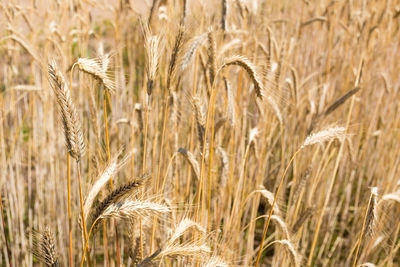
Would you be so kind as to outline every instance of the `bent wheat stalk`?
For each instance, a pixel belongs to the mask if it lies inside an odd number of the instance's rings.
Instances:
[[[353,263],[353,265],[351,266],[355,267],[357,262],[359,251],[363,237],[364,237],[365,233],[369,233],[373,231],[373,227],[376,217],[376,211],[377,199],[376,201],[378,194],[377,195],[378,188],[374,186],[371,190],[370,199],[369,197],[368,205],[364,218],[359,239],[358,238],[357,246]]]
[[[281,178],[277,189],[275,195],[273,203],[271,207],[267,221],[264,229],[263,234],[261,241],[260,246],[255,264],[255,267],[258,266],[263,248],[263,244],[266,237],[267,232],[275,205],[278,197],[285,177],[288,170],[296,156],[302,149],[306,147],[317,143],[321,144],[328,141],[331,141],[336,138],[339,139],[345,139],[345,128],[341,127],[332,127],[327,129],[308,136],[305,141],[300,147],[294,154],[290,160]]]
[[[49,81],[57,98],[62,119],[66,143],[67,150],[69,154],[67,157],[67,179],[68,201],[69,232],[70,249],[69,247],[70,255],[70,264],[72,264],[72,250],[71,215],[70,188],[70,177],[69,156],[74,158],[77,163],[79,182],[79,186],[81,206],[82,221],[84,226],[84,232],[85,240],[87,237],[83,206],[83,202],[81,182],[79,162],[85,151],[85,147],[79,119],[77,112],[72,102],[72,99],[70,95],[70,88],[68,89],[63,75],[59,70],[55,61],[51,61],[48,66]],[[72,86],[72,78],[69,85]]]
[[[14,266],[12,265],[11,252],[10,247],[8,241],[6,232],[6,228],[4,216],[4,212],[3,208],[2,199],[1,188],[0,190],[0,208],[2,223],[3,232],[4,238],[6,245],[6,250],[8,255],[9,265],[10,267]]]

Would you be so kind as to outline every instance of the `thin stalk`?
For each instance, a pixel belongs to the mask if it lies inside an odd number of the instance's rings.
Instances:
[[[215,109],[215,93],[212,93],[213,99],[211,103],[212,104],[211,119],[211,136],[209,152],[209,156],[208,177],[208,206],[207,204],[208,210],[208,216],[207,227],[208,231],[210,231],[211,225],[211,199],[212,179],[212,171],[211,173],[213,154],[214,134],[215,122],[214,124],[215,115],[214,117]],[[213,90],[216,91],[214,88],[213,86]]]
[[[107,91],[105,88],[104,90],[103,106],[104,112],[104,118],[105,128],[106,142],[107,154],[107,158],[108,164],[110,161],[110,150],[109,141],[108,124],[107,106]],[[111,188],[113,186],[112,179],[111,177],[110,179],[110,184]]]
[[[202,223],[203,218],[203,214],[204,204],[203,206],[204,198],[204,191],[203,187],[204,179],[205,158],[207,143],[207,136],[209,131],[210,117],[211,110],[212,110],[213,102],[215,91],[213,88],[214,86],[211,89],[211,93],[210,102],[208,106],[207,113],[207,117],[206,121],[204,137],[201,164],[200,172],[199,187],[198,185],[199,191],[197,195],[197,204],[198,206],[196,214],[196,220],[199,220],[199,214],[200,216],[200,223]],[[200,211],[200,206],[201,208],[201,214]]]
[[[135,158],[133,152],[135,148],[135,130],[133,126],[131,127],[132,129],[132,157],[131,161],[132,169],[132,177],[135,177]]]
[[[364,235],[365,227],[369,211],[371,203],[373,197],[373,193],[371,193],[368,204],[367,209],[365,213],[365,214],[361,231],[360,237],[359,237],[354,259],[353,264],[352,266],[355,267],[357,262],[359,251],[361,245],[362,239]]]
[[[107,231],[107,226],[106,221],[103,221],[103,239],[104,255],[107,267],[110,267],[110,263],[109,259],[108,248]]]
[[[250,260],[251,260],[251,254],[253,253],[254,241],[255,232],[257,216],[257,212],[259,205],[261,196],[258,193],[255,198],[254,197],[251,205],[252,209],[251,207],[250,223],[248,224],[249,228],[249,238],[246,245],[246,254],[244,262],[245,267],[246,266],[248,265]],[[263,149],[261,155],[262,155],[259,159],[259,166],[263,166],[263,168],[260,168],[256,177],[256,185],[262,184],[263,175],[261,174],[265,173],[266,166],[262,164],[263,160],[261,159],[265,159],[266,155],[267,155],[268,145],[266,145]],[[243,207],[240,208],[243,209],[247,202],[247,201],[251,195],[251,193],[250,193],[243,202]],[[243,232],[247,227],[247,226],[242,229]]]
[[[165,192],[164,191],[166,181],[167,177],[169,171],[171,166],[172,166],[172,162],[176,159],[177,153],[176,151],[171,158],[167,166],[164,177],[163,178],[163,182],[159,191],[161,193]]]
[[[264,240],[265,240],[267,232],[270,222],[273,211],[275,205],[281,188],[286,174],[291,164],[295,158],[295,157],[301,150],[301,148],[297,150],[290,160],[282,176],[278,186],[277,190],[275,194],[274,200],[270,210],[267,222],[265,227],[264,230],[259,249],[255,265],[255,267],[257,267],[259,263],[261,257]]]
[[[342,142],[340,146],[337,158],[335,164],[331,179],[325,199],[324,204],[321,211],[317,222],[316,231],[313,240],[310,252],[306,266],[310,266],[312,262],[313,254],[315,248],[319,233],[322,222],[323,215],[326,208],[328,204],[335,180],[337,171],[338,171],[339,165],[342,155],[344,147],[344,142]],[[353,95],[352,99],[349,112],[347,118],[346,129],[348,129],[349,124],[352,111],[354,103],[354,97]]]
[[[146,169],[147,145],[148,125],[148,106],[147,99],[145,99],[145,108],[144,112],[145,116],[144,133],[143,155],[142,162],[142,173],[145,173]],[[143,225],[142,218],[140,217],[139,221],[139,225],[140,231],[139,229],[140,234],[139,238],[139,242],[140,250],[139,248],[140,255],[140,259],[142,260],[144,256],[143,253]],[[148,97],[150,97],[146,94],[145,93],[145,98]]]
[[[110,154],[109,139],[108,128],[107,109],[107,93],[105,89],[104,91],[103,104],[104,114],[105,130],[106,140],[107,154],[107,158],[108,164],[110,161]],[[107,266],[108,267],[110,266],[110,261],[108,251],[107,231],[107,226],[106,221],[103,221],[103,230],[104,234],[103,235],[104,249],[104,253]],[[112,178],[110,178],[110,186],[112,189]]]
[[[71,206],[71,196],[70,174],[70,156],[68,152],[67,154],[67,184],[68,212],[68,217],[69,237],[69,266],[72,267],[73,267],[73,260],[72,233],[72,225]]]
[[[119,237],[117,225],[115,221],[115,218],[114,220],[114,224],[116,235],[116,251],[117,263],[117,267],[119,267],[121,265],[120,262],[121,257],[120,252],[119,239],[118,235]]]
[[[3,230],[4,240],[5,238],[6,247],[8,255],[9,261],[9,266],[12,267],[11,251],[9,245],[7,238],[5,226],[4,212],[2,202],[2,198],[1,189],[0,192],[0,209],[2,221]]]
[[[168,100],[169,94],[169,90],[168,93],[166,91],[165,96],[165,100],[163,118],[163,124],[160,143],[160,149],[158,161],[158,168],[156,181],[155,185],[155,189],[156,193],[158,191],[159,183],[161,172],[161,162],[163,154],[164,144],[164,139],[166,128],[166,124],[168,116],[169,110]],[[153,251],[152,250],[155,238],[155,225],[157,220],[158,219],[154,218],[152,229],[152,234],[150,244],[151,252]]]
[[[85,243],[88,243],[88,236],[86,226],[85,216],[84,212],[83,203],[82,184],[81,179],[81,174],[79,161],[76,161],[77,169],[78,172],[79,188],[80,203],[81,211],[82,223],[84,234],[84,239]],[[89,248],[86,248],[88,256],[88,265],[91,266],[91,264],[89,254],[88,252]]]
[[[396,258],[395,255],[400,247],[400,243],[399,242],[396,246],[396,240],[398,240],[398,235],[400,227],[400,223],[397,227],[395,235],[394,234],[395,238],[393,239],[393,243],[391,247],[389,255],[383,260],[382,265],[383,266],[393,266],[393,260],[397,259]],[[388,263],[389,264],[385,265],[387,261]],[[391,262],[388,262],[389,261]]]
[[[140,236],[139,237],[139,252],[140,260],[142,260],[144,255],[143,254],[143,229],[142,218],[140,218],[139,221]]]
[[[68,214],[69,234],[69,247],[70,267],[74,266],[73,265],[73,261],[72,234],[72,226],[71,197],[71,193],[70,172],[70,155],[67,151],[67,191],[68,197],[67,195],[68,201]],[[73,72],[75,65],[74,63],[73,65],[70,72],[70,74],[69,93],[71,94],[72,90],[72,84]],[[81,192],[81,184],[79,184],[79,188]],[[79,171],[79,165],[78,167],[78,173]],[[82,205],[82,201],[81,199],[81,203]],[[82,211],[83,213],[83,209],[82,207]],[[79,175],[80,177],[80,172]]]
[[[196,95],[195,94],[197,90],[197,79],[199,56],[200,55],[196,54],[195,59],[194,73],[192,89],[192,95]],[[190,127],[190,136],[189,141],[190,139],[189,146],[189,151],[193,151],[194,144],[194,140],[195,122],[195,117],[196,116],[192,115]],[[187,198],[189,197],[190,188],[192,176],[191,175],[191,168],[188,164],[187,169],[187,178],[188,176],[185,193],[184,197]]]
[[[142,172],[143,174],[146,170],[146,158],[147,142],[148,124],[148,108],[147,101],[145,101],[144,113],[145,117],[144,130],[144,135],[143,152]]]
[[[389,256],[391,260],[390,264],[393,265],[393,259],[395,251],[394,249],[395,243],[397,239],[398,241],[398,236],[400,228],[400,224],[399,224],[396,229],[396,231],[394,237],[395,237],[393,242],[391,246],[391,250],[390,251]]]
[[[161,173],[161,161],[163,154],[164,143],[164,139],[165,135],[167,118],[169,111],[168,99],[169,97],[169,91],[168,94],[166,93],[164,108],[163,125],[160,143],[160,150],[158,162],[159,162],[157,177],[156,182],[156,191],[158,190],[160,177]]]
[[[104,110],[105,130],[106,138],[107,156],[107,160],[109,164],[110,162],[110,151],[109,140],[108,125],[107,106],[108,95],[107,90],[104,90],[104,98],[103,100]],[[115,239],[116,245],[116,254],[117,266],[120,266],[120,249],[119,244],[118,229],[114,219],[114,224],[116,236],[116,241]],[[110,189],[113,190],[113,186],[112,177],[110,179]],[[106,231],[106,223],[104,223],[104,230]],[[104,237],[107,238],[106,232],[105,231],[104,233]]]
[[[85,242],[85,246],[83,254],[81,261],[81,265],[79,266],[83,267],[85,256],[86,254],[85,253],[88,247],[88,242]],[[93,223],[90,229],[88,234],[88,238],[90,238],[92,232],[94,228],[94,227],[100,218],[97,218]]]
[[[234,196],[232,208],[229,218],[227,230],[228,228],[231,233],[233,229],[232,225],[233,225],[234,218],[240,217],[240,211],[243,207],[239,207],[239,212],[237,207],[238,207],[241,200],[242,195],[240,194],[241,190],[243,193],[244,189],[243,190],[244,181],[243,183],[245,173],[245,169],[251,143],[249,143],[246,147],[243,159],[241,164],[240,165],[240,170],[239,181],[238,181],[236,190]]]

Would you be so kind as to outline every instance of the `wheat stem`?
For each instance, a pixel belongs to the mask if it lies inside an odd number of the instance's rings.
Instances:
[[[208,177],[208,206],[207,204],[208,210],[207,230],[210,231],[211,227],[211,200],[212,180],[212,173],[211,168],[212,170],[212,164],[214,145],[214,136],[215,122],[214,124],[215,115],[214,117],[215,111],[215,98],[216,100],[215,92],[216,90],[213,85],[213,92],[215,93],[212,93],[213,98],[210,104],[212,105],[211,116],[211,136],[209,152],[209,156]]]
[[[110,152],[109,138],[108,127],[107,104],[108,92],[107,90],[104,90],[103,106],[104,112],[105,132],[106,137],[107,157],[107,162],[110,163],[110,157],[111,159]],[[120,253],[119,242],[117,225],[115,224],[115,220],[114,220],[116,236],[116,241],[115,239],[116,244],[116,248],[117,266],[120,266]],[[108,266],[109,264],[109,260],[107,244],[107,230],[106,223],[105,221],[103,225],[104,233],[104,245],[107,262]],[[112,176],[110,179],[110,189],[113,190],[113,185]]]
[[[71,192],[70,173],[70,156],[68,152],[67,154],[67,188],[68,208],[68,227],[69,233],[69,266],[72,267],[73,267],[73,259],[72,232],[72,225],[71,206]]]
[[[7,237],[5,224],[4,213],[2,201],[2,197],[1,190],[0,188],[0,209],[2,221],[3,232],[4,238],[6,245],[6,249],[8,254],[9,262],[9,266],[12,267],[11,251],[9,245]]]
[[[359,251],[364,234],[367,223],[368,216],[370,215],[370,211],[371,205],[373,201],[374,195],[374,193],[371,189],[371,192],[368,203],[367,210],[366,210],[364,218],[363,223],[361,230],[360,236],[357,243],[357,246],[353,263],[353,265],[351,266],[355,267],[357,262]]]
[[[168,97],[169,99],[170,92],[171,91],[167,90],[164,95],[165,102],[164,107],[163,122],[162,131],[160,139],[160,150],[159,154],[158,163],[157,177],[155,183],[155,189],[157,193],[158,191],[159,186],[162,163],[161,165],[164,149],[164,140],[166,128],[167,120],[169,112]],[[155,238],[155,227],[157,219],[155,217],[154,219],[152,229],[152,233],[150,242],[151,246],[150,247],[151,251],[149,252],[152,252],[154,242]]]
[[[256,267],[258,266],[263,248],[263,243],[265,239],[270,222],[272,216],[273,210],[277,200],[278,196],[284,180],[285,176],[291,165],[291,164],[295,158],[295,157],[301,150],[301,148],[297,150],[290,160],[281,178],[276,192],[275,195],[273,203],[270,209],[269,215],[264,229],[263,234],[261,241],[260,246],[257,257],[256,261],[255,266]]]
[[[81,261],[81,265],[79,266],[83,267],[85,257],[86,253],[86,251],[88,248],[88,241],[86,241],[85,244],[83,255]],[[90,236],[98,220],[100,220],[100,218],[97,218],[93,223],[90,229],[88,234],[88,238],[90,238]]]
[[[80,206],[81,210],[81,214],[82,224],[84,235],[84,240],[86,244],[88,241],[88,236],[86,226],[85,216],[84,213],[83,200],[82,185],[81,178],[81,174],[79,161],[76,161],[77,170],[78,172],[79,188]],[[88,254],[88,265],[91,266],[91,263],[89,253],[86,254]],[[88,252],[89,248],[86,248],[87,252]]]
[[[143,159],[142,166],[142,173],[144,173],[146,169],[147,145],[148,125],[148,102],[146,98],[145,101],[145,111],[144,109],[145,115],[144,134],[143,154],[143,156],[142,161]],[[144,256],[143,253],[143,225],[142,218],[140,218],[139,221],[140,235],[139,239],[140,253],[140,259],[142,260]],[[148,97],[149,97],[149,95],[145,94],[145,98]]]
[[[315,248],[319,233],[322,222],[323,215],[329,201],[330,195],[332,191],[340,161],[342,157],[345,142],[342,142],[339,149],[331,179],[322,209],[318,218],[316,229],[313,240],[311,248],[309,258],[308,256],[307,265],[305,266],[310,266],[312,262],[313,254]],[[351,115],[354,102],[354,95],[351,102],[350,109],[347,119],[346,129],[347,129],[349,124],[350,118]]]

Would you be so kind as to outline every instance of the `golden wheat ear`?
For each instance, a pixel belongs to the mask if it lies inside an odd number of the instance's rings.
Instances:
[[[244,69],[247,73],[252,81],[253,82],[256,94],[259,98],[263,98],[264,96],[264,88],[260,74],[256,67],[250,60],[243,56],[236,55],[225,59],[223,64],[221,67],[221,69],[232,65],[236,65]]]
[[[207,33],[203,33],[203,34],[196,36],[189,40],[184,49],[182,55],[179,60],[179,68],[180,72],[183,72],[189,65],[197,51],[199,47],[203,44],[207,37]]]
[[[306,139],[301,147],[302,148],[318,143],[321,144],[325,142],[331,141],[335,139],[339,139],[341,141],[345,139],[347,135],[346,134],[346,129],[343,127],[331,127],[320,131],[316,133],[310,134]]]
[[[150,175],[146,174],[136,180],[126,183],[115,189],[111,192],[95,207],[90,210],[90,220],[88,224],[89,229],[99,216],[100,218],[100,216],[111,204],[116,203],[138,188],[143,185],[145,180],[145,179]]]
[[[75,64],[78,66],[79,70],[89,75],[95,79],[101,82],[107,90],[111,93],[116,93],[116,86],[115,82],[111,76],[107,69],[109,65],[110,57],[109,55],[105,55],[99,58],[79,58]]]
[[[122,150],[119,150],[107,166],[99,175],[95,182],[88,193],[84,205],[84,211],[87,220],[90,213],[91,215],[93,204],[99,193],[106,183],[110,181],[111,178],[115,176],[122,166],[128,161],[129,155],[124,157],[118,161],[118,159],[122,154]]]
[[[99,221],[105,219],[113,218],[122,219],[131,219],[143,217],[148,217],[153,216],[160,217],[164,214],[171,212],[171,209],[167,206],[163,204],[158,203],[145,200],[141,201],[142,200],[133,200],[127,199],[122,201],[111,203],[106,207],[96,220]]]
[[[195,175],[198,180],[200,179],[200,167],[199,163],[196,159],[194,155],[191,152],[184,148],[179,148],[178,152],[184,156],[189,163],[192,168],[193,172],[194,170]]]
[[[374,234],[378,219],[377,212],[377,204],[378,192],[378,188],[376,187],[372,187],[371,190],[371,198],[367,213],[366,221],[365,226],[365,234],[363,235],[372,235]]]
[[[301,257],[300,255],[293,244],[290,240],[277,240],[276,242],[284,246],[285,249],[289,255],[289,257],[293,265],[293,266],[297,267],[301,266]]]
[[[171,57],[168,68],[167,81],[167,89],[170,90],[171,88],[172,83],[176,78],[177,73],[176,72],[178,60],[179,55],[182,49],[185,40],[185,29],[183,25],[180,25],[178,32],[176,36],[172,52]]]
[[[49,227],[46,227],[44,231],[40,232],[35,232],[31,235],[33,235],[33,241],[32,254],[41,262],[46,266],[51,267],[56,267],[60,266],[58,258],[58,254],[56,249],[55,242],[53,235]]]
[[[151,96],[154,85],[158,68],[160,55],[160,44],[161,38],[158,36],[152,36],[148,32],[145,37],[145,46],[147,62],[146,71],[148,81],[147,82],[147,94]]]
[[[206,118],[206,114],[205,109],[200,97],[196,96],[192,96],[194,97],[191,97],[191,102],[195,115],[196,122],[197,126],[197,131],[200,147],[200,151],[203,151],[203,147],[205,139],[205,134]]]
[[[59,70],[57,65],[55,61],[51,61],[48,66],[48,71],[50,84],[56,96],[60,111],[62,119],[63,127],[65,135],[66,146],[68,151],[72,158],[78,161],[84,155],[85,151],[85,147],[81,125],[79,118],[71,97],[70,92],[66,84],[63,74]]]
[[[216,42],[214,33],[212,29],[210,29],[207,35],[208,45],[207,54],[208,58],[208,62],[207,63],[209,66],[209,70],[210,84],[213,84],[216,74],[217,70],[216,57]]]

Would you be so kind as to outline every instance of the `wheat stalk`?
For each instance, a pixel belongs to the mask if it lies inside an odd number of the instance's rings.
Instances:
[[[364,218],[360,236],[357,243],[357,246],[353,263],[353,265],[351,266],[355,267],[357,263],[358,255],[362,240],[366,233],[372,233],[374,230],[375,222],[377,217],[376,212],[378,189],[377,187],[372,187],[367,209]]]

